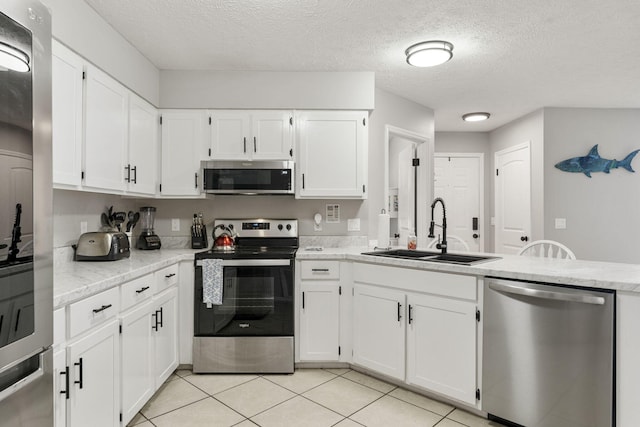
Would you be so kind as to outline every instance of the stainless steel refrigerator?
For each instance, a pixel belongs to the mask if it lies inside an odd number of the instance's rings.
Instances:
[[[51,111],[51,18],[48,10],[36,0],[1,0],[0,5],[0,425],[5,426],[23,426],[36,427],[53,425],[52,345],[52,300],[53,290],[52,255]]]

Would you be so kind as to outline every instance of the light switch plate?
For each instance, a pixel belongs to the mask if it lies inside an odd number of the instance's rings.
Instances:
[[[566,218],[555,218],[555,229],[566,229]]]
[[[172,218],[171,223],[171,227],[172,231],[180,231],[180,222],[179,218]]]
[[[352,219],[348,219],[348,231],[360,231],[360,219],[358,218],[354,218]]]

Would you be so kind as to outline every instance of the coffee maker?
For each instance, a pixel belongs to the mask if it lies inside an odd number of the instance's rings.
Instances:
[[[160,238],[154,233],[154,224],[156,208],[154,207],[140,207],[140,217],[142,230],[137,242],[137,248],[143,250],[160,249],[161,245]]]

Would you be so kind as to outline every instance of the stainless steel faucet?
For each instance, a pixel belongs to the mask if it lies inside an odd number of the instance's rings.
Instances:
[[[438,197],[432,202],[431,207],[431,219],[428,238],[435,238],[434,229],[436,225],[442,228],[442,240],[437,243],[436,248],[441,250],[443,255],[447,253],[447,237],[446,231],[447,227],[446,220],[446,211],[445,204],[442,198]],[[435,224],[434,219],[434,210],[435,206],[439,201],[442,206],[443,214],[442,221],[442,225]]]

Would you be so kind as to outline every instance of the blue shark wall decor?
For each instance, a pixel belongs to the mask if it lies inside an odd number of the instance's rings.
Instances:
[[[555,164],[555,167],[566,172],[572,172],[583,173],[591,179],[591,172],[602,172],[609,173],[611,169],[623,168],[630,172],[635,172],[630,165],[632,160],[640,150],[636,150],[627,155],[623,160],[619,161],[615,159],[606,159],[599,156],[597,143],[586,156],[570,158]]]

